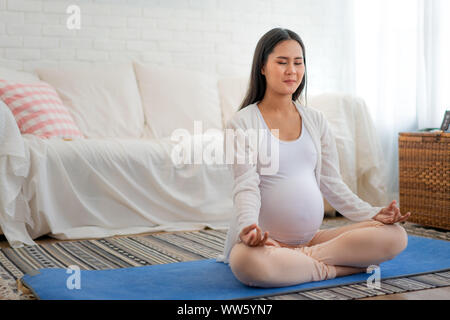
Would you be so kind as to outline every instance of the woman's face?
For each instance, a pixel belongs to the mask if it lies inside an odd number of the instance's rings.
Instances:
[[[281,95],[292,95],[297,89],[301,83],[305,72],[305,67],[303,61],[303,52],[299,43],[294,40],[285,40],[277,44],[271,54],[269,54],[266,64],[262,68],[261,73],[265,75],[267,87],[270,90]]]

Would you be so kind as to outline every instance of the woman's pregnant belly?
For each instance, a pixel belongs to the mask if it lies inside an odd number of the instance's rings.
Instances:
[[[260,183],[261,199],[261,208],[258,222],[263,232],[269,231],[269,237],[287,244],[293,245],[304,244],[310,241],[319,229],[323,221],[324,211],[323,197],[317,185],[317,182],[313,174],[303,174],[291,177],[269,176],[264,176]]]

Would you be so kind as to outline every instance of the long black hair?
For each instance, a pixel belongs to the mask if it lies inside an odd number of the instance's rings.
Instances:
[[[292,99],[293,101],[297,100],[305,88],[305,100],[306,102],[307,81],[305,47],[301,38],[294,32],[290,30],[282,28],[274,28],[263,35],[257,44],[254,54],[250,78],[246,95],[241,104],[239,111],[249,105],[262,100],[264,96],[266,88],[266,78],[260,71],[267,61],[269,54],[271,54],[277,44],[282,41],[289,40],[294,40],[299,43],[303,51],[303,61],[305,68],[305,72],[301,83],[297,89],[292,95]]]

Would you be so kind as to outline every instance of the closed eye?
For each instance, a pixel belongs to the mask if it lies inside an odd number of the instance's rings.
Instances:
[[[278,62],[278,64],[282,64],[283,65],[288,64],[286,63]],[[304,63],[295,63],[295,65],[301,65]]]

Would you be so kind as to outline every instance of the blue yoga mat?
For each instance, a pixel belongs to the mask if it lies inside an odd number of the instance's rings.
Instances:
[[[249,287],[241,283],[234,276],[228,264],[218,262],[214,259],[201,260],[139,267],[103,270],[81,270],[79,274],[79,289],[76,288],[75,273],[67,274],[67,269],[47,268],[41,269],[34,275],[27,274],[23,276],[22,281],[39,299],[58,299],[67,300],[78,299],[113,300],[117,299],[126,300],[219,300],[246,299],[300,291],[316,288],[324,288],[366,281],[373,273],[361,273],[328,280],[305,283],[286,287],[268,288]],[[450,268],[450,241],[431,239],[408,235],[408,247],[394,259],[380,264],[380,272],[381,280],[418,274],[441,271]],[[68,288],[67,282],[72,285],[72,289]]]

